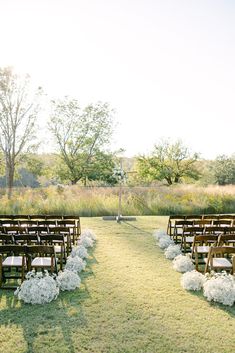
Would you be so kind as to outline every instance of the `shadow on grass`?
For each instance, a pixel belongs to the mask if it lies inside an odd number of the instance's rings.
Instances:
[[[235,306],[233,305],[232,307],[223,305],[223,304],[218,303],[211,301],[212,302],[207,301],[205,297],[203,296],[203,292],[201,291],[186,291],[191,295],[201,299],[202,300],[208,303],[208,306],[221,310],[227,313],[232,317],[235,317]]]
[[[27,345],[27,353],[38,353],[38,347],[35,348],[37,339],[45,335],[45,340],[38,339],[43,346],[39,351],[44,351],[67,353],[76,353],[73,342],[73,336],[74,329],[83,328],[87,328],[87,320],[83,308],[83,304],[90,296],[88,288],[86,284],[86,278],[94,274],[91,266],[98,263],[94,255],[94,247],[89,252],[89,257],[87,264],[86,271],[80,274],[82,286],[82,288],[72,291],[61,292],[56,300],[44,305],[37,305],[25,304],[19,301],[14,295],[14,291],[10,290],[0,290],[0,306],[6,307],[0,311],[0,326],[4,326],[11,329],[14,336],[14,329],[10,326],[17,326],[22,328],[25,341]],[[50,346],[47,335],[53,335],[53,341]],[[52,349],[54,343],[54,351]],[[63,338],[61,340],[61,334]]]

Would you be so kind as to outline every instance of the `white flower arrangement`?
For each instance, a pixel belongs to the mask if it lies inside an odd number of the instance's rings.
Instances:
[[[82,237],[84,236],[89,238],[93,240],[93,241],[97,241],[95,240],[97,239],[95,234],[92,230],[88,229],[84,229],[86,230],[82,231],[81,236]]]
[[[50,303],[51,301],[56,299],[59,293],[59,288],[54,276],[50,276],[46,270],[44,273],[40,272],[30,271],[26,276],[26,280],[22,283],[20,287],[18,287],[14,294],[21,300],[26,303],[37,304],[41,304]]]
[[[187,272],[182,275],[181,280],[181,284],[184,289],[189,290],[197,291],[201,290],[206,279],[204,275],[199,272],[195,270],[192,271],[188,272]]]
[[[85,247],[85,248],[89,248],[94,246],[94,241],[89,237],[82,235],[78,240],[78,245],[81,245]]]
[[[231,275],[226,274],[226,272],[221,272],[223,273],[214,273],[213,272],[211,276],[206,275],[207,279],[203,286],[203,293],[205,297],[206,297],[208,301],[212,301],[220,303],[224,305],[232,306],[235,302],[235,277]]]
[[[81,258],[82,259],[88,258],[89,256],[87,250],[83,245],[81,245],[73,247],[70,255],[72,256],[70,257],[74,257],[77,256]]]
[[[117,181],[121,182],[125,181],[127,177],[125,172],[124,171],[124,170],[119,167],[115,167],[117,168],[114,168],[113,172],[113,176]]]
[[[79,257],[78,256],[72,257],[73,256],[68,256],[67,261],[65,266],[65,270],[67,270],[72,271],[76,273],[80,272],[85,269],[86,265],[86,262]]]
[[[194,270],[194,266],[191,257],[187,255],[186,256],[182,255],[177,255],[173,261],[173,268],[177,271],[182,273],[187,272]]]
[[[166,258],[172,260],[177,256],[181,254],[181,250],[179,245],[175,245],[171,244],[173,245],[169,245],[166,249],[164,253]]]
[[[77,273],[74,272],[69,270],[63,270],[65,271],[60,271],[57,278],[57,282],[60,289],[60,290],[65,291],[70,291],[80,287],[81,281],[81,280]]]
[[[170,236],[166,235],[164,236],[162,236],[159,240],[159,246],[161,249],[165,249],[170,245],[174,245],[174,243],[172,239],[171,240]]]
[[[162,230],[155,230],[153,233],[153,237],[157,240],[155,241],[159,241],[162,237],[167,236],[168,236],[166,232],[167,231],[160,229]]]

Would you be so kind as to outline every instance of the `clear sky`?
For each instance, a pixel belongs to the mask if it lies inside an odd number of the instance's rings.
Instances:
[[[119,123],[115,136],[116,143],[113,147],[124,147],[128,156],[149,152],[160,138],[167,137],[174,139],[181,138],[193,151],[201,153],[202,157],[213,158],[220,154],[231,154],[235,151],[235,1],[231,0],[0,0],[0,25],[1,41],[0,66],[14,66],[16,71],[29,73],[35,83],[42,86],[49,96],[54,98],[69,95],[79,100],[82,105],[100,100],[107,102],[116,110],[116,119]]]

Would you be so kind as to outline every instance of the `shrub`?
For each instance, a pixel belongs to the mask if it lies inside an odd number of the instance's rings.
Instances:
[[[196,270],[192,270],[194,271],[187,272],[182,275],[181,280],[181,284],[184,289],[189,290],[197,291],[201,290],[205,281],[205,276],[197,271]]]

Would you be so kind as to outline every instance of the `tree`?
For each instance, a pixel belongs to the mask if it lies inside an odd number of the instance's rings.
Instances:
[[[40,87],[36,92],[35,96],[30,98],[29,93],[29,76],[27,75],[21,78],[13,72],[12,68],[4,68],[0,70],[0,148],[4,156],[5,163],[6,183],[8,190],[8,198],[11,198],[14,179],[16,164],[22,152],[31,146],[30,144],[34,138],[33,131],[34,133],[35,122],[38,110],[38,105],[36,102],[36,97],[41,91]]]
[[[235,157],[234,155],[230,157],[225,155],[222,155],[217,157],[212,168],[213,173],[217,183],[220,185],[233,184],[235,184]]]
[[[165,180],[169,186],[170,185],[181,182],[183,178],[188,177],[186,178],[198,179],[199,175],[198,171],[195,167],[195,163],[198,159],[198,153],[191,154],[188,148],[183,145],[181,141],[178,141],[174,143],[170,143],[168,140],[164,140],[157,145],[155,145],[154,150],[150,156],[140,156],[137,160],[137,166],[138,174],[147,181],[160,180],[160,181]]]
[[[65,100],[52,101],[52,114],[50,120],[49,127],[55,139],[60,151],[62,165],[60,167],[60,176],[65,180],[69,180],[72,184],[76,184],[79,180],[83,180],[85,185],[87,179],[97,179],[99,173],[97,173],[102,161],[110,159],[110,153],[105,152],[105,149],[109,143],[112,135],[113,129],[112,111],[107,103],[103,103],[91,104],[87,106],[82,110],[79,105],[77,100],[65,97]]]

